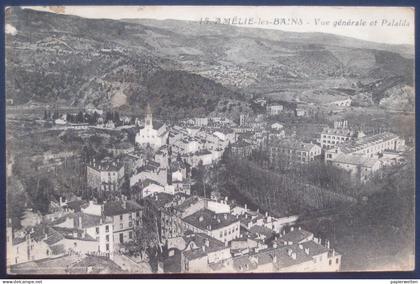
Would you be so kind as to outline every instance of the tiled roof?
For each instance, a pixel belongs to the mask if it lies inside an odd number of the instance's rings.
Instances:
[[[137,212],[141,210],[142,208],[137,202],[129,200],[125,201],[114,201],[108,202],[104,204],[104,215],[107,216],[114,216],[133,212]]]
[[[109,157],[106,157],[100,161],[96,161],[95,164],[92,160],[88,165],[89,167],[94,169],[98,171],[116,171],[120,170],[123,166],[123,165],[119,160],[113,159]]]
[[[251,261],[248,255],[244,255],[242,256],[235,257],[231,260],[233,260],[232,265],[233,265],[233,269],[237,271],[248,271],[257,269],[258,266],[256,262],[251,262]]]
[[[170,194],[161,192],[150,195],[144,198],[144,200],[146,200],[151,203],[158,209],[162,209],[166,206],[165,205],[172,201],[174,196]]]
[[[348,129],[344,128],[325,128],[322,130],[322,134],[332,135],[347,136],[351,136],[355,134],[353,130]]]
[[[287,233],[280,238],[280,240],[288,242],[292,242],[294,244],[299,243],[309,237],[314,235],[312,233],[302,229],[294,229],[294,230]]]
[[[54,245],[50,246],[50,250],[51,249],[53,255],[57,255],[65,253],[65,249],[64,244],[57,244],[59,245]]]
[[[239,220],[232,215],[227,213],[217,214],[207,209],[201,209],[193,214],[184,218],[183,220],[188,223],[198,228],[205,230],[213,230],[227,226],[235,222],[239,222]]]
[[[340,145],[340,150],[344,153],[351,153],[372,145],[399,137],[397,135],[389,132],[384,132],[375,135],[367,136],[360,138],[359,139],[347,142]]]
[[[185,200],[185,201],[178,205],[173,208],[177,210],[183,212],[188,208],[194,204],[200,202],[200,198],[196,196],[192,196],[186,199]]]
[[[58,232],[59,231],[52,229],[54,228],[49,228],[47,236],[47,238],[44,242],[48,245],[50,246],[55,244],[63,239],[64,239],[63,235]]]
[[[253,233],[266,236],[268,238],[269,238],[275,234],[275,232],[264,226],[257,225],[253,225],[249,230],[252,234]]]
[[[63,207],[66,207],[72,209],[76,212],[80,212],[81,210],[82,205],[86,203],[86,201],[80,200],[75,200],[67,202],[67,204]]]
[[[320,244],[317,243],[312,240],[310,241],[309,241],[301,243],[304,249],[308,249],[309,255],[310,256],[316,256],[325,253],[329,251],[329,249]]]
[[[68,239],[75,239],[87,241],[96,241],[94,238],[86,234],[84,234],[84,231],[80,229],[74,228],[70,228],[54,227],[54,231],[55,230],[65,238]],[[78,234],[75,237],[74,233]]]
[[[232,144],[231,143],[231,147],[245,147],[252,146],[251,144],[243,140],[238,140],[238,141]]]
[[[340,154],[335,157],[334,156],[333,162],[355,165],[367,167],[372,167],[375,163],[379,162],[379,159],[374,157],[375,158],[371,158],[356,154]]]
[[[101,223],[101,218],[104,224],[106,223],[110,223],[113,221],[109,219],[99,216],[88,214],[82,212],[78,212],[76,213],[70,213],[54,221],[52,224],[55,227],[59,224],[64,222],[69,218],[73,220],[74,229],[75,228],[79,228],[79,223],[81,217],[82,224],[82,228],[88,228],[100,225]]]
[[[282,139],[280,140],[276,140],[270,143],[270,146],[273,147],[277,147],[282,148],[295,150],[302,151],[308,151],[312,150],[313,147],[320,147],[314,144],[308,143],[292,139]]]
[[[226,248],[223,242],[220,241],[205,234],[201,233],[192,233],[194,234],[190,234],[183,236],[183,238],[187,245],[187,247],[190,242],[194,242],[201,250],[204,245],[206,252],[213,252],[225,249]],[[206,242],[208,242],[207,244],[206,246]]]

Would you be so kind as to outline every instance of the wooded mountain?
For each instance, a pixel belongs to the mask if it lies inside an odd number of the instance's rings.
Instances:
[[[151,101],[160,114],[181,116],[185,113],[206,115],[216,112],[236,113],[250,107],[246,102],[249,94],[264,94],[283,91],[298,93],[305,88],[352,88],[359,80],[368,81],[383,80],[390,77],[402,78],[399,82],[402,90],[413,85],[413,48],[409,46],[399,46],[374,43],[334,35],[315,33],[294,33],[275,30],[254,29],[223,25],[203,25],[186,21],[126,20],[89,19],[13,7],[6,10],[6,23],[15,28],[17,33],[6,33],[6,88],[7,98],[13,99],[15,104],[37,103],[114,108],[137,112],[143,110],[145,101]]]

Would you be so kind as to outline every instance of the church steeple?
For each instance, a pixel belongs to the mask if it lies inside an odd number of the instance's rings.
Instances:
[[[149,103],[148,103],[146,108],[145,123],[145,127],[149,127],[152,128],[152,111]]]

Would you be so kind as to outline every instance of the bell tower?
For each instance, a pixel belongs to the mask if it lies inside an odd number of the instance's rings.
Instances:
[[[153,128],[152,123],[152,113],[151,108],[149,103],[148,103],[146,108],[145,123],[145,127],[149,128]]]

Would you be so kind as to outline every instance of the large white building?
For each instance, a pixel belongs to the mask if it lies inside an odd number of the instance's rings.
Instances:
[[[347,125],[347,121],[342,121],[338,122],[334,122],[334,128],[332,128],[328,127],[323,129],[320,136],[320,143],[322,148],[325,149],[329,149],[343,143],[345,143],[351,140],[355,137],[356,132],[350,129],[349,129]]]
[[[106,191],[118,191],[121,187],[124,180],[124,165],[118,160],[107,157],[100,161],[92,160],[87,166],[87,185],[102,192]]]
[[[166,144],[169,132],[166,124],[153,121],[152,112],[149,104],[146,111],[144,127],[139,130],[139,133],[136,134],[135,141],[138,144],[144,147],[150,146],[154,149],[157,149]]]
[[[379,171],[383,166],[389,164],[391,159],[388,157],[384,157],[384,152],[391,151],[398,152],[404,150],[405,141],[397,136],[396,134],[386,132],[378,134],[364,137],[338,145],[334,148],[330,149],[325,152],[325,161],[329,164],[342,169],[348,172],[352,178],[357,180],[363,183],[367,181]]]

